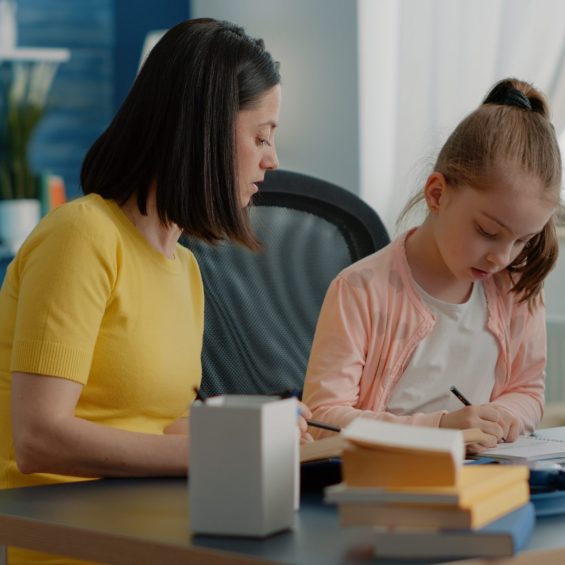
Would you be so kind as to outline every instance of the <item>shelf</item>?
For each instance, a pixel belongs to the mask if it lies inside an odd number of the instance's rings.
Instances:
[[[14,49],[0,49],[0,63],[8,61],[21,62],[41,62],[62,63],[68,61],[70,58],[70,50],[62,48],[53,49],[39,48],[16,48]]]

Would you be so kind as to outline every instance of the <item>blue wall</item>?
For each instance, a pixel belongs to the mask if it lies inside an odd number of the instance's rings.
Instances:
[[[31,160],[37,170],[46,170],[64,176],[69,197],[79,194],[79,178],[81,162],[87,149],[108,123],[113,113],[113,90],[115,29],[113,0],[82,0],[76,3],[65,0],[18,0],[18,44],[22,46],[45,47],[65,47],[71,50],[71,59],[59,67],[49,98],[50,106],[45,117],[38,127],[31,148]]]
[[[145,2],[141,11],[139,0],[116,0],[115,5],[116,37],[115,62],[115,78],[114,105],[117,109],[126,96],[137,72],[141,51],[146,34],[149,30],[167,29],[180,22],[189,18],[189,0],[173,0]]]
[[[137,0],[18,0],[18,47],[68,48],[71,52],[71,59],[60,66],[50,93],[48,111],[37,129],[30,148],[31,161],[36,170],[48,171],[64,176],[68,197],[80,196],[79,176],[82,160],[89,147],[102,132],[125,97],[136,74],[144,38],[149,30],[166,29],[189,17],[189,0],[151,0],[141,3]],[[0,258],[0,284],[4,277],[7,259]]]
[[[50,109],[38,128],[31,147],[31,160],[37,170],[46,170],[63,175],[70,198],[80,193],[79,182],[80,168],[85,152],[108,124],[117,108],[127,93],[136,73],[143,40],[148,30],[168,28],[189,16],[189,0],[152,0],[141,3],[135,0],[18,0],[18,46],[41,47],[65,47],[71,50],[71,60],[59,67],[50,95]]]

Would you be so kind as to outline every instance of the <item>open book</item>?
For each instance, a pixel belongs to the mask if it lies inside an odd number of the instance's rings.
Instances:
[[[559,427],[537,430],[533,436],[522,436],[512,443],[501,443],[497,447],[481,452],[479,456],[502,460],[507,460],[519,463],[524,463],[542,460],[561,459],[565,459],[565,427]]]
[[[300,459],[301,463],[341,457],[342,451],[347,441],[345,437],[341,434],[336,433],[335,435],[326,437],[315,441],[302,444],[300,448]],[[463,438],[465,444],[478,443],[485,438],[485,434],[475,427],[470,429],[462,430]]]

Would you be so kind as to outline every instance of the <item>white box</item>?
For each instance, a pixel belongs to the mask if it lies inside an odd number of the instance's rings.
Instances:
[[[189,477],[190,520],[192,533],[261,537],[290,528],[294,520],[295,497],[298,487],[298,465],[297,402],[295,398],[281,399],[262,396],[234,396],[216,396],[203,402],[196,401],[190,409],[190,442]]]

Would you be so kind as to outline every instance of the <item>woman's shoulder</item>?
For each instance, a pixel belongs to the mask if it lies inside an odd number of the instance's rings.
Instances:
[[[43,254],[50,248],[57,250],[64,249],[84,249],[85,247],[98,249],[100,253],[113,253],[118,241],[121,237],[117,219],[113,215],[110,203],[99,196],[92,194],[68,202],[58,207],[47,214],[33,231],[22,246],[20,255],[27,256],[40,249]]]
[[[51,211],[41,222],[39,228],[51,232],[58,232],[63,234],[67,232],[75,232],[89,238],[100,238],[104,240],[118,230],[117,220],[112,209],[112,203],[95,194],[90,194],[70,201]]]
[[[180,243],[177,243],[175,254],[176,253],[180,261],[185,267],[187,270],[192,271],[194,270],[199,272],[199,268],[197,260],[195,256],[192,251]]]
[[[111,211],[111,204],[100,196],[96,194],[89,194],[69,201],[51,211],[45,218],[45,220],[51,220],[61,224],[79,224],[83,222],[91,223],[95,223],[106,220],[110,220],[112,216]]]

